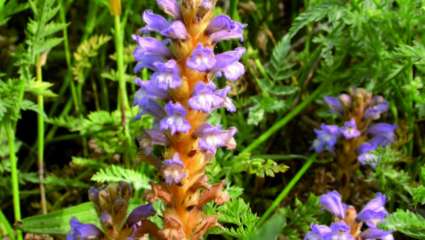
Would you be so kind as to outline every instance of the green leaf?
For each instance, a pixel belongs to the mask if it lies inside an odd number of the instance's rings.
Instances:
[[[256,233],[249,237],[248,239],[252,240],[261,239],[266,239],[270,240],[277,239],[277,238],[286,222],[285,213],[284,211],[280,210],[276,213],[259,228],[256,232]]]
[[[52,83],[46,82],[32,81],[28,83],[26,87],[26,91],[32,93],[37,96],[41,95],[47,97],[54,97],[57,95],[48,88],[50,88],[54,85]]]
[[[126,169],[116,165],[114,165],[107,168],[102,169],[94,175],[90,180],[103,183],[106,182],[117,182],[124,181],[129,183],[133,185],[136,190],[143,189],[150,189],[149,180],[147,176],[140,172],[130,169]]]
[[[66,234],[69,230],[69,223],[71,218],[74,217],[78,218],[82,222],[87,223],[91,223],[99,225],[97,215],[93,205],[90,201],[79,205],[67,208],[57,211],[49,213],[45,215],[39,215],[26,218],[22,220],[22,224],[18,227],[26,232],[32,233],[45,234],[58,234],[62,235]]]
[[[412,189],[412,193],[414,202],[416,203],[423,204],[425,205],[425,186],[420,186],[416,188],[414,188]]]
[[[399,209],[386,218],[383,223],[379,226],[387,230],[397,231],[416,239],[425,239],[425,218],[419,215],[414,213],[407,210],[401,210]]]
[[[225,228],[216,229],[216,232],[231,236],[238,239],[246,239],[255,229],[255,225],[258,219],[258,216],[252,212],[248,204],[242,199],[238,198],[239,199],[234,199],[221,206],[217,208],[217,212],[216,215],[218,215],[219,222],[223,224]]]

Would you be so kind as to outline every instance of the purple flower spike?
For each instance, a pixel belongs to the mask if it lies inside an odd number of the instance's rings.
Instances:
[[[215,43],[219,42],[220,41],[234,39],[239,39],[243,42],[243,29],[247,26],[245,25],[234,21],[229,17],[225,15],[221,15],[216,17],[212,20],[207,28],[206,32]]]
[[[333,223],[330,228],[331,228],[331,233],[326,234],[323,239],[324,240],[354,240],[353,236],[350,233],[350,227],[345,223],[341,221],[342,222]]]
[[[344,123],[344,127],[341,128],[341,132],[345,139],[351,139],[359,137],[361,133],[357,128],[356,121],[353,119],[351,119],[351,120]]]
[[[165,130],[169,130],[171,133],[173,135],[177,133],[185,133],[189,131],[191,127],[189,123],[185,118],[185,117],[187,113],[184,107],[179,103],[176,103],[170,102],[165,105],[165,111],[167,115],[167,116],[160,121],[160,129],[164,131]]]
[[[180,75],[180,70],[175,60],[169,60],[168,62],[164,63],[158,62],[154,64],[157,70],[152,76],[152,80],[158,87],[160,89],[166,90],[178,88],[182,83]]]
[[[322,206],[324,208],[335,216],[341,219],[345,217],[346,208],[343,203],[341,199],[341,195],[337,192],[336,191],[332,191],[325,194],[320,197],[320,203]]]
[[[157,3],[162,10],[166,13],[174,18],[180,18],[180,8],[176,0],[157,0]]]
[[[201,150],[211,154],[215,154],[218,147],[226,147],[229,149],[233,149],[236,147],[236,143],[234,139],[234,135],[236,134],[237,130],[233,127],[227,130],[222,130],[220,126],[213,126],[209,124],[205,124],[197,130],[197,136],[199,137],[199,141],[198,145]]]
[[[70,220],[70,225],[71,229],[66,238],[68,240],[83,240],[98,239],[102,238],[103,234],[95,225],[91,224],[84,224],[80,222],[74,217]]]
[[[155,214],[155,211],[152,205],[150,204],[145,204],[147,205],[142,205],[136,208],[131,212],[127,218],[126,223],[127,226],[131,227],[135,225],[141,224],[141,221],[146,219],[151,216]]]
[[[232,112],[236,110],[230,98],[227,97],[227,94],[230,90],[230,86],[220,90],[216,90],[216,86],[211,82],[207,84],[208,83],[199,82],[195,87],[193,95],[189,100],[189,105],[192,109],[208,113],[212,112],[212,111],[221,107],[225,107]]]
[[[143,14],[143,19],[146,24],[147,25],[140,30],[143,33],[156,32],[160,33],[164,30],[168,28],[170,24],[168,22],[165,18],[152,12],[151,10],[146,10]]]
[[[380,193],[377,193],[374,199],[370,200],[364,207],[357,216],[357,219],[364,222],[370,227],[376,227],[376,225],[384,219],[388,214],[388,213],[384,207],[386,203],[386,196]]]
[[[184,172],[184,163],[182,162],[178,153],[175,153],[172,158],[173,159],[165,160],[163,163],[162,169],[161,171],[164,177],[166,184],[171,185],[176,184],[180,184],[183,179],[187,176],[186,172]]]
[[[397,127],[396,125],[385,123],[378,123],[369,127],[368,132],[370,134],[374,136],[374,140],[372,141],[375,141],[377,145],[384,146],[386,146],[392,143],[395,139],[395,130]]]
[[[325,150],[329,151],[333,151],[338,139],[340,136],[340,130],[338,126],[334,125],[330,125],[322,124],[320,129],[316,129],[314,130],[316,134],[316,138],[313,143],[313,147],[316,152],[319,153]]]
[[[335,113],[342,114],[344,112],[344,108],[339,98],[334,97],[330,96],[323,97],[325,102],[334,114]]]
[[[376,228],[370,228],[365,231],[363,231],[361,235],[362,239],[371,240],[375,239],[388,240],[394,240],[394,238],[391,231],[386,231]]]
[[[179,40],[183,40],[187,39],[188,35],[187,31],[183,22],[179,21],[174,21],[165,29],[160,32],[162,35],[170,38]]]
[[[326,235],[332,232],[332,230],[327,226],[314,224],[312,225],[311,226],[311,231],[307,233],[305,237],[304,236],[304,240],[320,240],[324,238],[325,236]]]
[[[207,72],[211,70],[214,66],[216,63],[216,59],[213,50],[209,48],[205,47],[205,49],[200,43],[193,51],[191,56],[187,61],[187,66],[192,69],[201,72]]]

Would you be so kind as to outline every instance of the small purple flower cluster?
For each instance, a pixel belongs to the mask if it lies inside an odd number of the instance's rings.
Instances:
[[[316,139],[314,140],[312,148],[318,153],[325,151],[334,152],[336,144],[341,140],[349,141],[351,146],[356,145],[354,150],[357,151],[357,160],[363,165],[369,165],[375,168],[379,160],[376,155],[371,152],[375,150],[379,147],[384,147],[395,141],[395,135],[396,125],[385,123],[371,123],[375,120],[378,120],[382,115],[388,111],[389,105],[387,101],[381,96],[372,97],[369,93],[362,89],[353,89],[350,94],[343,94],[338,97],[332,97],[328,96],[324,98],[331,111],[345,120],[342,126],[322,124],[320,129],[315,129]]]
[[[340,193],[333,191],[325,194],[320,197],[320,202],[323,208],[330,212],[335,217],[336,221],[329,226],[313,224],[311,227],[311,231],[306,234],[304,240],[355,240],[359,239],[370,240],[394,240],[392,233],[378,228],[378,224],[384,220],[388,213],[384,206],[386,203],[386,198],[382,193],[377,193],[375,197],[367,203],[358,214],[355,208],[342,202]]]

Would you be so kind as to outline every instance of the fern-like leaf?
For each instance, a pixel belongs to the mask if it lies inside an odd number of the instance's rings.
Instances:
[[[131,169],[127,169],[116,165],[114,165],[107,168],[102,169],[95,174],[91,179],[92,181],[104,183],[107,182],[117,182],[124,181],[129,183],[133,185],[136,190],[141,189],[150,189],[149,181],[148,177],[142,173]]]

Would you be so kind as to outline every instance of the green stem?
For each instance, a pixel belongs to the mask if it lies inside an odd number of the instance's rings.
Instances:
[[[123,34],[121,26],[120,16],[116,15],[114,16],[115,28],[114,32],[115,36],[115,43],[118,75],[119,87],[119,96],[118,107],[121,111],[122,117],[122,125],[124,128],[126,138],[127,138],[129,158],[131,159],[134,156],[131,152],[132,140],[128,124],[126,120],[126,114],[129,109],[129,105],[126,86],[125,72],[124,59],[124,49]]]
[[[18,176],[19,172],[17,166],[17,160],[15,152],[16,152],[15,143],[15,139],[14,128],[11,123],[7,123],[6,126],[7,137],[8,139],[10,164],[11,172],[12,191],[13,199],[13,203],[15,222],[19,222],[21,219],[20,201],[19,180]],[[17,236],[18,240],[22,240],[22,235],[21,231],[17,230]]]
[[[40,192],[42,214],[46,214],[47,212],[46,195],[44,185],[44,135],[45,131],[44,120],[44,99],[43,95],[39,94],[38,97],[38,139],[37,143],[38,145],[37,150],[38,148],[38,171],[40,186],[39,184]],[[40,56],[38,62],[36,65],[36,76],[37,82],[43,82],[42,75],[42,67],[41,58]]]
[[[311,166],[316,159],[316,158],[315,154],[309,157],[309,158],[304,164],[300,170],[297,173],[291,180],[288,184],[277,197],[270,206],[260,219],[258,223],[258,225],[262,225],[272,214],[274,211],[280,204],[284,199],[290,192],[305,173]]]
[[[243,149],[241,153],[251,152],[252,150],[256,148],[267,140],[274,134],[288,123],[294,118],[302,111],[313,101],[319,96],[324,88],[325,84],[322,84],[319,88],[314,91],[314,92],[298,105],[290,112],[283,118],[278,121],[270,128],[256,139],[249,145],[244,149]]]
[[[124,62],[124,52],[123,39],[121,27],[120,17],[118,16],[114,16],[115,24],[115,41],[116,53],[119,87],[120,102],[120,106],[118,106],[118,108],[124,110],[128,110],[129,108],[129,102],[128,102],[126,86]]]
[[[239,0],[231,0],[230,3],[230,15],[232,19],[239,20],[239,16],[237,10]]]

